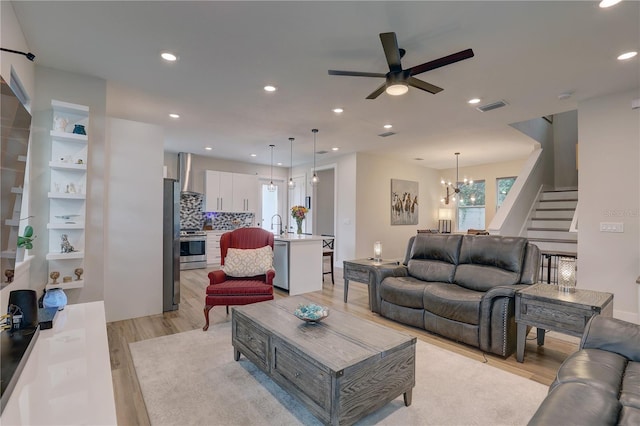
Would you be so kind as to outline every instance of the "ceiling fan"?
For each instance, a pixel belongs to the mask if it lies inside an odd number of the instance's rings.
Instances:
[[[401,63],[401,58],[405,55],[406,51],[398,47],[396,35],[393,31],[385,33],[380,33],[380,37],[390,71],[386,74],[378,73],[350,71],[328,70],[329,75],[385,78],[385,82],[368,96],[367,99],[375,99],[384,91],[391,95],[402,95],[408,91],[408,85],[434,94],[444,90],[439,87],[418,79],[414,77],[415,75],[451,64],[474,56],[472,49],[468,49],[403,70]]]

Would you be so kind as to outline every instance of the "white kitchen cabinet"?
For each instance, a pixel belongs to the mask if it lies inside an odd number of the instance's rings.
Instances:
[[[221,262],[220,241],[222,234],[228,231],[207,231],[206,244],[206,251],[207,265],[219,266]]]
[[[258,205],[259,201],[259,185],[257,176],[255,175],[233,173],[233,211],[238,212],[255,212],[259,211]]]
[[[67,289],[84,287],[84,280],[74,272],[82,267],[85,254],[85,222],[87,179],[87,165],[89,141],[87,134],[73,133],[74,129],[81,126],[87,131],[89,122],[89,108],[85,106],[52,100],[53,118],[50,134],[51,144],[51,158],[49,164],[50,173],[49,210],[49,219],[47,227],[49,234],[49,244],[47,258],[49,265],[49,273],[60,272],[56,285],[49,281],[46,288],[60,288]],[[73,248],[73,251],[65,252],[62,248],[63,235]],[[63,282],[64,277],[71,277],[71,281]]]
[[[233,173],[207,170],[205,173],[205,211],[232,211],[233,205]]]
[[[259,185],[257,176],[253,175],[225,172],[206,170],[205,175],[205,211],[210,212],[216,211],[229,212],[255,212],[259,210]]]

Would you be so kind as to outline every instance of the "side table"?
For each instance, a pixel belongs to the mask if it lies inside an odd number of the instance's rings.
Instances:
[[[517,361],[523,363],[527,326],[537,327],[537,342],[539,346],[544,345],[544,334],[546,329],[578,337],[582,336],[586,324],[592,316],[597,315],[612,316],[613,310],[613,294],[589,290],[577,289],[572,293],[559,291],[557,286],[548,284],[535,284],[517,292],[515,296],[515,302],[517,329]]]
[[[366,258],[362,259],[343,261],[344,293],[344,303],[347,303],[348,293],[348,286],[350,280],[368,284],[369,304],[370,310],[373,305],[371,299],[373,294],[371,290],[371,286],[374,285],[374,269],[380,267],[391,267],[399,265],[399,261],[387,260],[376,261],[371,258]]]

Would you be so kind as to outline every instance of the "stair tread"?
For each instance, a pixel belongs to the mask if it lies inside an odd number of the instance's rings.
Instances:
[[[534,217],[530,220],[547,221],[566,221],[571,222],[572,220],[572,218],[564,218],[560,217],[556,218],[548,218],[540,217],[542,218]]]
[[[567,228],[566,230],[561,228],[547,228],[535,227],[531,227],[526,229],[529,231],[542,231],[561,232],[569,232],[569,230]]]
[[[575,208],[538,208],[534,211],[575,211]]]
[[[577,244],[577,240],[561,239],[538,238],[532,238],[528,237],[528,241],[539,242],[560,243],[568,243]]]
[[[558,255],[570,257],[577,257],[577,252],[560,251],[554,250],[540,250],[541,254],[544,255]]]

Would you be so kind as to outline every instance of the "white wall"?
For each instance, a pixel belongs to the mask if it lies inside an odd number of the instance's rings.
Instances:
[[[433,169],[411,165],[405,162],[393,161],[386,157],[361,153],[357,153],[357,162],[356,220],[357,220],[355,257],[360,258],[373,256],[373,246],[376,241],[382,241],[382,255],[384,259],[403,258],[409,238],[417,233],[417,229],[437,228],[437,213],[439,206],[439,191],[440,185],[439,174]],[[398,179],[418,182],[418,201],[419,217],[417,225],[391,225],[391,179]]]
[[[109,231],[105,237],[105,284],[104,299],[107,322],[162,313],[162,284],[163,172],[164,130],[159,126],[119,119],[111,118],[107,120],[107,140],[109,156],[107,171],[109,185],[105,200],[107,207],[105,225]]]
[[[580,208],[578,224],[578,287],[614,293],[614,316],[630,321],[640,322],[638,315],[638,286],[635,281],[640,274],[640,143],[640,110],[631,110],[631,101],[640,96],[638,89],[624,93],[614,94],[581,102],[578,106],[578,124],[580,141],[579,180],[579,198]],[[600,222],[618,222],[624,224],[624,233],[603,233],[598,230]]]

